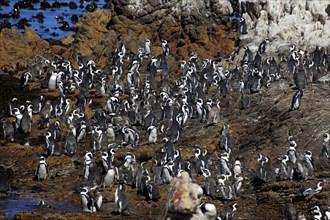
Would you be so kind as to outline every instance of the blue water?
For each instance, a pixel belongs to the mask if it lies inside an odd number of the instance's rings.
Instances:
[[[0,23],[7,21],[11,23],[14,28],[21,19],[26,18],[31,26],[28,26],[32,29],[37,33],[44,39],[62,39],[65,35],[76,33],[72,30],[61,30],[60,27],[64,24],[57,21],[56,16],[60,16],[64,18],[64,21],[68,22],[70,28],[74,28],[74,24],[71,20],[71,15],[76,15],[79,17],[87,12],[85,8],[89,4],[95,2],[93,1],[88,0],[80,4],[80,0],[57,0],[57,2],[62,3],[68,3],[71,1],[76,3],[78,7],[77,9],[71,9],[67,6],[63,6],[59,8],[49,8],[44,10],[40,9],[40,3],[33,4],[35,10],[31,10],[23,8],[20,9],[20,17],[15,19],[11,17],[9,18],[3,18],[3,16],[7,14],[11,15],[15,3],[20,2],[19,0],[0,0],[0,3],[5,1],[9,3],[9,6],[0,6]],[[42,12],[45,18],[43,23],[39,23],[37,18],[32,18],[40,12]],[[103,8],[107,1],[105,0],[99,0],[95,1],[98,8]],[[56,0],[46,0],[52,5]],[[20,29],[20,33],[24,31],[23,29]],[[45,0],[40,0],[41,3]],[[108,8],[104,10],[109,10]]]
[[[2,210],[5,214],[7,218],[12,218],[17,214],[21,212],[28,211],[32,211],[36,210],[41,207],[38,207],[39,200],[36,199],[31,197],[23,197],[11,195],[12,196],[8,196],[0,197],[0,210]],[[66,211],[79,211],[81,210],[79,206],[71,203],[61,201],[61,202],[53,200],[51,201],[46,201],[48,200],[44,201],[54,209]]]

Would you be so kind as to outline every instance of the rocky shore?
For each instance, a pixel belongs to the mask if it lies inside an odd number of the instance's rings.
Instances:
[[[64,201],[80,209],[81,189],[83,182],[84,154],[91,149],[92,135],[88,134],[73,157],[66,155],[62,146],[69,126],[63,125],[59,142],[61,156],[48,156],[49,173],[45,181],[35,180],[35,172],[41,155],[45,153],[46,146],[45,135],[48,128],[38,129],[39,115],[33,115],[32,126],[28,136],[17,131],[13,142],[0,138],[0,196],[30,197],[46,201],[49,205],[16,214],[14,219],[105,219],[180,219],[183,212],[193,219],[210,219],[201,214],[201,203],[213,203],[219,216],[235,203],[239,204],[233,219],[284,219],[286,203],[292,202],[296,210],[303,212],[308,219],[312,218],[311,208],[317,205],[325,210],[330,207],[329,160],[322,155],[325,133],[330,132],[330,114],[329,59],[320,65],[320,77],[315,81],[306,83],[299,110],[289,111],[295,92],[295,81],[290,77],[271,80],[270,86],[263,86],[256,92],[246,89],[250,102],[249,107],[241,109],[240,81],[230,77],[228,91],[224,97],[211,84],[205,97],[220,101],[220,120],[215,123],[200,122],[193,116],[183,127],[179,139],[174,145],[180,152],[182,159],[187,161],[194,157],[196,144],[209,152],[210,168],[216,165],[224,152],[219,150],[219,145],[226,135],[223,131],[224,125],[229,125],[233,144],[229,161],[231,171],[236,157],[240,160],[242,167],[243,186],[239,196],[227,199],[218,191],[215,199],[205,193],[205,173],[195,174],[193,182],[187,174],[172,179],[171,183],[159,185],[160,200],[154,201],[141,194],[137,188],[126,186],[126,193],[130,201],[129,216],[116,215],[115,193],[120,181],[110,189],[100,189],[104,199],[101,211],[93,213],[55,209],[56,204]],[[167,40],[170,52],[166,58],[171,88],[174,92],[183,74],[179,61],[187,60],[196,55],[200,61],[209,59],[231,73],[237,65],[242,76],[246,45],[255,55],[261,42],[268,37],[269,41],[262,61],[274,56],[279,64],[281,56],[289,57],[291,44],[295,45],[299,53],[312,54],[317,45],[327,54],[329,50],[329,29],[330,21],[324,1],[304,1],[297,3],[288,0],[277,4],[272,1],[259,5],[254,1],[129,1],[115,0],[111,12],[99,9],[84,15],[76,25],[77,32],[60,40],[43,40],[27,26],[22,35],[15,29],[3,28],[0,33],[0,104],[3,108],[2,117],[10,100],[16,96],[22,105],[26,100],[34,100],[41,95],[54,102],[60,95],[59,90],[50,91],[40,83],[48,73],[44,72],[22,87],[21,76],[46,59],[53,61],[59,59],[70,61],[76,70],[79,66],[77,55],[86,63],[90,60],[95,61],[95,66],[109,76],[112,70],[114,51],[124,43],[128,57],[144,47],[146,38],[152,42],[151,56],[144,58],[140,66],[141,84],[145,83],[144,76],[148,75],[151,59],[163,53],[162,40]],[[262,184],[255,182],[259,168],[258,155],[266,155],[270,162],[270,169],[273,176],[283,155],[288,154],[288,136],[294,136],[298,160],[302,160],[306,151],[312,151],[316,170],[309,178],[268,178]],[[140,125],[134,126],[140,134],[140,146],[116,148],[113,164],[120,166],[124,161],[128,151],[135,155],[137,162],[146,162],[146,168],[150,173],[153,168],[153,160],[165,145],[161,140],[167,134],[160,134],[157,143],[148,144],[148,133]],[[107,97],[97,96],[95,86],[90,91],[92,104],[84,106],[86,114],[91,121],[97,109],[103,109]],[[301,189],[309,185],[313,186],[322,181],[323,189],[309,200],[294,200]],[[248,33],[242,34],[234,15],[244,18],[248,28]],[[71,102],[70,111],[75,108],[78,92],[68,95]],[[102,150],[93,152],[96,164],[101,167]],[[255,12],[243,8],[244,2],[254,8]],[[181,192],[176,187],[185,184],[190,185]],[[131,60],[125,58],[124,69],[129,67]],[[158,84],[158,96],[161,89],[160,75],[156,80]],[[5,212],[0,210],[0,218],[6,218]],[[59,118],[50,118],[51,125]],[[184,197],[192,203],[182,202]],[[128,90],[122,97],[128,97]],[[30,145],[24,145],[28,139]]]

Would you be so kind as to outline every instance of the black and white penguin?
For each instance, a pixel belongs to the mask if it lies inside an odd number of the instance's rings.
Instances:
[[[157,127],[152,125],[153,126],[148,127],[148,129],[147,129],[149,133],[148,139],[148,143],[151,144],[153,144],[157,142]]]
[[[239,26],[240,24],[239,30],[240,34],[241,34],[243,35],[248,34],[246,21],[245,20],[244,18],[240,18]]]
[[[269,43],[270,42],[268,38],[267,38],[261,42],[258,48],[258,52],[261,54],[265,53],[266,49],[266,47]]]
[[[238,204],[236,203],[233,204],[227,207],[223,208],[220,214],[220,216],[221,220],[231,220],[233,219],[233,215],[234,215],[238,207]]]
[[[26,107],[26,108],[23,113],[22,118],[20,122],[20,130],[24,133],[30,133],[32,125],[32,116],[33,106],[30,104],[29,103]]]
[[[13,142],[14,140],[15,129],[13,124],[10,120],[9,118],[5,118],[3,123],[2,126],[4,137],[5,140],[9,140],[9,141]]]
[[[116,170],[114,166],[113,166],[111,162],[110,162],[108,166],[107,170],[105,170],[105,174],[103,176],[103,188],[109,187],[110,188],[111,188],[115,181],[116,177]]]
[[[93,193],[93,208],[94,208],[93,212],[100,211],[101,209],[101,207],[103,203],[103,196],[101,192],[98,188],[97,186]]]
[[[165,57],[169,55],[170,53],[170,49],[168,45],[168,42],[166,40],[162,39],[161,42],[162,44],[163,54]]]
[[[82,211],[92,213],[94,208],[93,200],[88,193],[89,191],[87,187],[85,187],[81,190],[80,194],[81,198],[81,201]]]
[[[123,184],[120,184],[118,188],[116,189],[115,194],[115,203],[117,207],[117,211],[122,215],[127,215],[130,213],[128,212],[129,206],[129,202],[128,197],[125,192],[125,189]]]
[[[151,41],[149,39],[145,39],[144,48],[144,56],[149,57],[151,54]]]
[[[233,189],[235,198],[239,197],[243,184],[243,177],[241,175],[235,174],[234,176]]]
[[[293,111],[299,109],[302,97],[303,97],[303,90],[298,90],[294,95],[292,99],[292,101],[290,111]]]
[[[311,208],[311,213],[312,215],[314,220],[319,220],[324,219],[323,213],[319,206],[315,206]]]
[[[294,146],[290,146],[287,152],[288,158],[289,156],[289,161],[290,161],[294,164],[296,164],[297,160],[297,156],[296,149]]]
[[[241,175],[242,173],[242,166],[240,161],[238,157],[235,159],[235,161],[233,165],[233,171],[234,175]]]
[[[323,138],[324,138],[322,143],[323,145],[322,152],[322,156],[324,156],[328,159],[330,159],[330,147],[329,143],[330,137],[329,133],[324,133]]]
[[[306,186],[302,187],[302,189],[298,193],[295,198],[297,200],[302,200],[307,201],[311,199],[314,195],[319,193],[321,192],[323,188],[322,184],[323,184],[322,180],[321,182],[318,182],[316,186]]]
[[[39,97],[34,100],[33,105],[33,114],[37,114],[40,113],[40,112],[42,109],[44,105],[46,100],[44,96],[42,95],[39,96]]]
[[[76,137],[77,143],[78,143],[82,142],[85,137],[87,133],[87,123],[83,120],[81,120],[79,126],[77,130],[77,134]]]
[[[26,87],[29,81],[31,81],[32,77],[32,74],[29,72],[24,72],[26,73],[22,74],[20,81],[20,84],[21,88]]]
[[[38,180],[45,180],[47,178],[48,172],[48,166],[46,162],[44,157],[42,155],[39,159],[39,164],[36,170],[36,173],[35,173]]]
[[[47,131],[45,135],[46,143],[46,151],[47,149],[46,154],[48,156],[53,156],[51,155],[58,156],[60,155],[60,154],[58,150],[57,140],[56,139],[54,136],[56,134],[52,134],[52,133],[48,131],[48,133]]]
[[[161,197],[159,189],[159,186],[154,182],[156,181],[148,181],[147,184],[148,197],[153,201],[158,201]]]
[[[315,163],[313,157],[312,152],[308,150],[308,151],[305,152],[304,157],[304,167],[306,168],[307,172],[307,176],[312,176],[313,173],[315,169]]]
[[[246,62],[251,63],[253,60],[253,56],[252,52],[249,47],[245,46],[244,49],[244,55],[242,61],[242,66],[244,62]]]
[[[217,210],[215,205],[211,203],[202,203],[199,207],[205,218],[205,219],[210,220],[215,220],[217,216]]]

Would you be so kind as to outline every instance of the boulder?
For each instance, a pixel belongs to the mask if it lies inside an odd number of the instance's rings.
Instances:
[[[49,45],[47,41],[41,39],[39,35],[37,35],[34,31],[27,27],[26,26],[22,35],[17,29],[13,28],[10,29],[6,28],[2,29],[0,33],[0,52],[1,56],[0,63],[0,67],[6,67],[7,70],[13,68],[17,63],[23,66],[29,63],[29,59],[33,59],[36,54],[42,54],[49,49]]]
[[[246,12],[241,15],[246,21],[248,28],[248,34],[241,37],[243,45],[248,45],[253,52],[257,51],[257,47],[253,47],[264,40],[265,38],[269,38],[271,42],[268,51],[275,51],[281,54],[288,50],[291,44],[295,44],[300,49],[305,50],[309,50],[318,46],[325,48],[329,48],[329,43],[325,39],[330,39],[330,20],[325,9],[327,8],[328,2],[320,0],[310,1],[306,0],[298,1],[285,0],[280,2],[274,1],[265,1],[263,8],[253,0],[249,0],[245,2],[255,2],[254,6],[256,11],[256,16]]]
[[[171,187],[167,203],[167,217],[171,219],[185,219],[189,218],[195,214],[198,210],[200,202],[200,198],[203,193],[202,188],[197,184],[192,182],[187,172],[182,172],[180,176],[175,178],[171,181]]]

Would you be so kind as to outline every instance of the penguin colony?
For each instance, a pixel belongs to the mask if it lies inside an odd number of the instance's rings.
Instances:
[[[170,69],[167,63],[167,57],[171,52],[167,40],[161,40],[162,53],[156,56],[152,55],[151,40],[145,39],[144,47],[133,53],[127,53],[123,43],[114,51],[110,67],[105,70],[98,69],[93,60],[86,60],[81,56],[77,56],[78,70],[68,61],[56,56],[53,60],[43,59],[21,75],[21,89],[28,89],[31,81],[39,81],[42,88],[58,94],[55,100],[42,95],[33,101],[24,100],[22,105],[17,98],[13,98],[4,110],[6,117],[3,124],[4,137],[9,141],[15,141],[15,132],[25,134],[27,145],[32,125],[36,123],[39,129],[45,130],[45,153],[41,157],[36,173],[36,178],[41,181],[47,179],[48,167],[45,158],[64,154],[71,156],[85,154],[82,173],[81,196],[82,210],[90,213],[102,210],[103,197],[100,188],[106,190],[116,186],[115,196],[116,214],[129,215],[129,198],[125,191],[126,186],[136,188],[146,199],[156,201],[160,199],[159,185],[170,184],[172,179],[183,171],[187,171],[194,182],[198,176],[204,176],[204,194],[214,199],[235,201],[244,191],[244,169],[237,155],[237,150],[228,124],[223,124],[220,141],[215,152],[216,158],[211,156],[210,152],[201,146],[194,146],[194,153],[189,159],[184,159],[177,145],[186,126],[193,123],[201,123],[208,127],[225,120],[221,114],[221,102],[230,93],[236,93],[240,97],[242,110],[250,107],[250,95],[259,92],[262,87],[267,88],[281,80],[289,80],[295,87],[296,92],[288,106],[288,111],[297,111],[301,104],[306,83],[316,83],[324,70],[329,72],[330,65],[328,53],[318,46],[313,52],[301,51],[292,46],[285,57],[267,57],[267,46],[270,42],[267,38],[262,42],[254,56],[249,47],[244,47],[244,54],[239,65],[230,70],[224,69],[222,63],[198,57],[195,53],[191,52],[187,61],[180,61],[181,71],[180,77],[173,82],[169,79]],[[293,136],[289,136],[288,150],[280,156],[276,164],[272,164],[266,155],[259,154],[257,160],[258,164],[252,184],[257,186],[267,182],[279,180],[304,180],[313,178],[315,167],[312,152],[307,150],[302,156],[297,153],[297,144]],[[220,211],[211,203],[203,203],[200,207],[206,219],[231,219],[239,206],[236,202]],[[131,151],[145,143],[151,146],[164,141],[162,149],[155,153],[150,171],[146,165],[147,161],[141,161]],[[295,197],[296,201],[307,201],[322,190],[324,182],[318,182],[315,186],[305,187]],[[324,133],[322,155],[330,159],[329,134]],[[127,148],[127,153],[123,161],[115,163],[117,148]],[[92,117],[88,117],[85,110],[101,99],[103,104],[94,108]],[[330,211],[314,208],[312,212],[323,216]],[[292,205],[287,205],[285,213],[292,211]],[[94,157],[98,152],[102,152],[102,158]],[[146,69],[141,69],[144,61],[148,64]],[[33,115],[40,115],[37,123]],[[11,123],[10,118],[15,118],[15,122]],[[89,139],[88,147],[84,142]],[[215,91],[211,97],[211,91]]]

